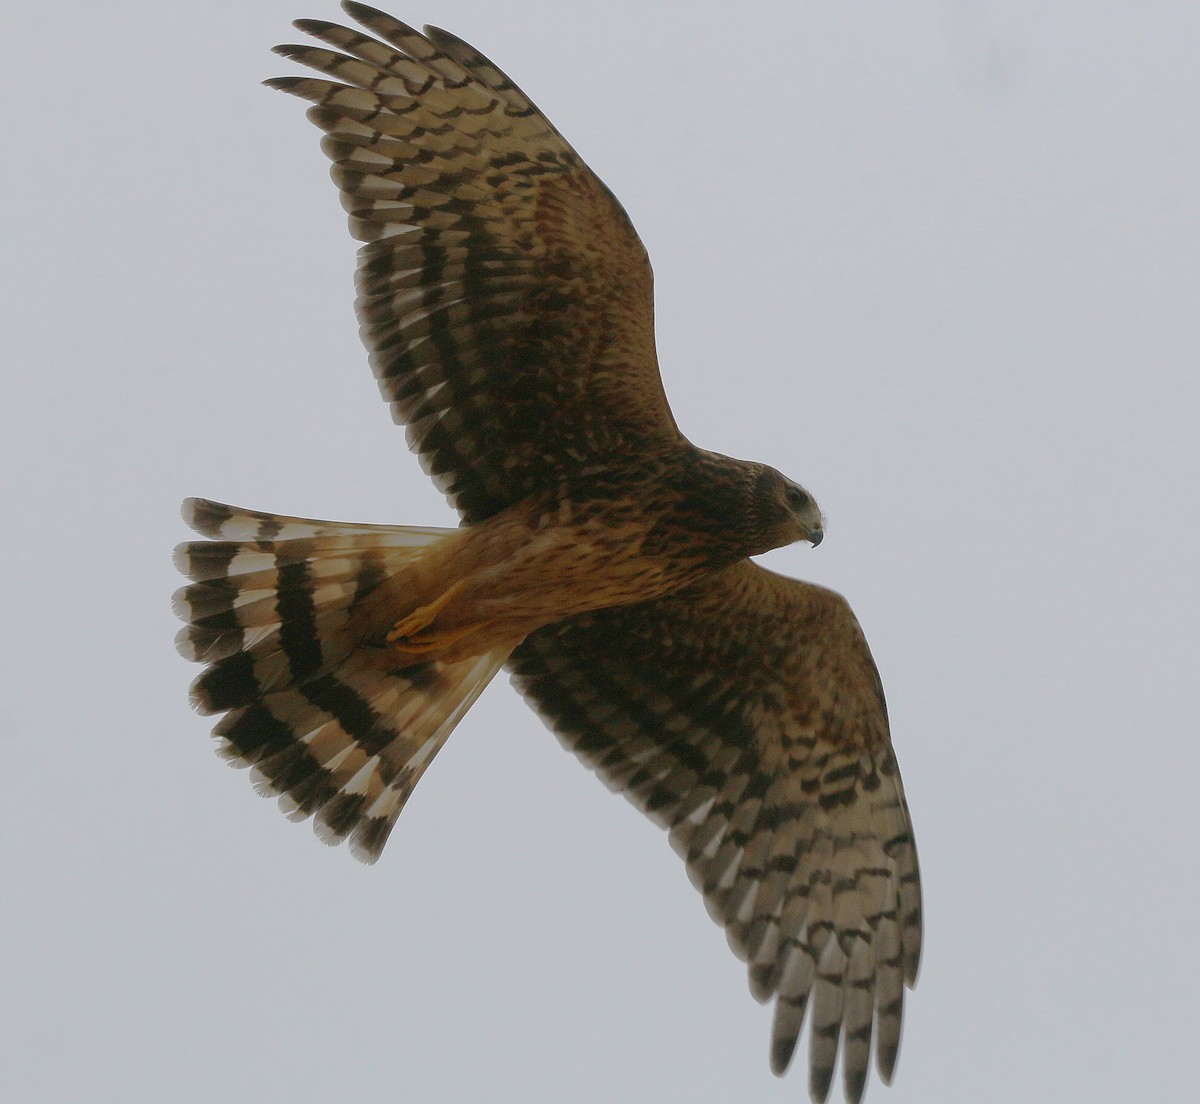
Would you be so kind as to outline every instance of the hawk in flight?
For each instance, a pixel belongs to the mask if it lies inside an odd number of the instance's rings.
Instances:
[[[268,514],[192,499],[184,517],[206,539],[181,545],[176,563],[191,582],[176,594],[181,653],[207,666],[191,688],[196,707],[215,715],[220,751],[297,820],[313,817],[319,837],[374,862],[413,788],[462,715],[501,667],[575,755],[663,827],[734,951],[747,963],[753,996],[775,1002],[771,1067],[786,1069],[809,1009],[811,1096],[825,1100],[841,1043],[846,1098],[860,1100],[873,1041],[880,1075],[890,1080],[898,1052],[904,987],[914,983],[920,951],[920,893],[913,835],[890,739],[881,684],[859,625],[839,594],[762,569],[748,557],[797,541],[821,542],[822,516],[810,493],[769,466],[701,450],[679,433],[662,388],[653,341],[651,265],[623,208],[528,98],[475,48],[439,29],[418,32],[380,11],[348,1],[344,9],[372,34],[309,19],[295,25],[325,45],[282,45],[277,52],[322,74],[266,82],[308,102],[354,235],[360,241],[357,312],[378,385],[422,464],[461,516],[458,529],[323,522]]]

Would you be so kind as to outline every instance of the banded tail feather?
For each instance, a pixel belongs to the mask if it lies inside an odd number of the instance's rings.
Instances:
[[[356,859],[374,863],[414,786],[451,731],[508,657],[505,649],[456,661],[413,661],[379,645],[374,627],[357,616],[364,600],[386,581],[396,579],[430,545],[455,530],[429,527],[346,524],[262,513],[193,498],[183,504],[184,521],[209,540],[185,543],[176,548],[175,564],[192,582],[175,593],[173,607],[185,625],[175,640],[183,657],[209,665],[191,686],[192,703],[201,714],[225,713],[214,727],[219,753],[237,767],[250,767],[257,792],[278,797],[281,809],[294,821],[313,817],[317,836],[330,845],[347,840]]]

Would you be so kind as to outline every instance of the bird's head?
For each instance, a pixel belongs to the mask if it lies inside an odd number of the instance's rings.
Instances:
[[[812,495],[808,491],[773,468],[764,465],[758,480],[756,499],[757,512],[763,540],[771,542],[765,548],[781,547],[799,541],[807,541],[815,547],[823,540],[823,519],[821,511]]]

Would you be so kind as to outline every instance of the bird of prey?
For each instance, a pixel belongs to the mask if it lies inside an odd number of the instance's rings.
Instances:
[[[355,237],[360,240],[357,310],[374,375],[411,447],[461,517],[458,529],[338,523],[280,516],[190,499],[184,517],[206,539],[179,546],[176,564],[192,581],[175,595],[181,653],[208,666],[191,687],[195,707],[215,715],[219,750],[297,820],[313,817],[319,837],[374,862],[417,780],[486,683],[506,665],[517,687],[568,748],[662,827],[747,970],[754,997],[775,1002],[770,1066],[785,1070],[810,1010],[810,1094],[825,1100],[841,1043],[846,1098],[861,1098],[874,1039],[878,1070],[889,1081],[898,1053],[904,987],[916,980],[921,920],[917,859],[878,675],[857,620],[839,594],[762,569],[748,557],[797,541],[821,542],[823,517],[810,493],[769,466],[698,449],[679,432],[661,385],[653,339],[651,267],[623,207],[528,98],[490,61],[454,35],[430,27],[422,34],[379,10],[348,1],[344,9],[372,34],[313,19],[294,24],[325,45],[282,45],[277,52],[323,75],[276,78],[267,84],[308,101]]]

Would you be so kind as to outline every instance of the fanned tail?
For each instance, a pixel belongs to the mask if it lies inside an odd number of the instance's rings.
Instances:
[[[314,816],[317,835],[331,845],[348,839],[356,859],[375,862],[410,792],[451,731],[508,657],[502,650],[453,662],[413,662],[367,639],[369,627],[356,617],[365,598],[406,570],[427,546],[454,531],[442,528],[348,524],[257,513],[196,498],[183,503],[184,520],[209,540],[185,543],[176,549],[176,566],[193,581],[174,595],[174,611],[186,623],[175,642],[184,657],[209,665],[192,685],[192,702],[201,713],[226,713],[214,728],[221,755],[237,766],[251,766],[256,790],[279,797],[281,809],[295,821]]]

